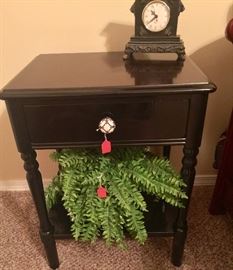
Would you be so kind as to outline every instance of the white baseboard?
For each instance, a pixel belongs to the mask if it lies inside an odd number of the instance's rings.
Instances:
[[[0,180],[0,191],[25,191],[29,190],[29,188],[27,184],[27,181],[23,179],[19,180]],[[210,186],[215,185],[216,177],[218,176],[214,175],[197,175],[195,179],[194,185],[197,186]],[[45,188],[51,180],[49,179],[46,179],[44,180],[43,181]]]
[[[195,179],[194,186],[214,186],[216,181],[217,175],[196,175]]]
[[[23,179],[19,180],[0,180],[0,191],[28,191],[29,189],[26,179]],[[49,179],[45,179],[44,181],[43,179],[44,187],[45,187],[49,184],[50,180]]]

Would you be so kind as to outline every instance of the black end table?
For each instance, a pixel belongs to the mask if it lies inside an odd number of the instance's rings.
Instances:
[[[40,223],[40,235],[45,248],[50,267],[56,269],[59,265],[55,239],[69,237],[69,221],[64,210],[60,205],[49,214],[46,209],[43,185],[35,150],[44,149],[55,149],[99,146],[104,136],[96,131],[99,121],[106,116],[111,116],[117,123],[116,131],[110,135],[114,147],[118,145],[164,145],[164,156],[169,157],[170,146],[179,144],[184,145],[181,175],[187,184],[186,192],[190,199],[195,175],[196,158],[201,141],[203,127],[206,109],[208,94],[216,88],[187,56],[185,62],[159,61],[123,62],[122,57],[122,52],[108,53],[52,54],[38,56],[4,88],[0,94],[0,98],[5,100],[17,146],[23,160],[29,186],[34,200]],[[184,210],[168,206],[162,207],[149,204],[150,214],[146,219],[148,231],[154,234],[164,236],[173,236],[172,259],[173,264],[177,266],[181,265],[182,258],[187,231],[187,224],[186,220],[189,202],[187,199]]]

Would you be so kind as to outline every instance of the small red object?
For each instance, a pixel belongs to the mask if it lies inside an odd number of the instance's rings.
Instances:
[[[97,189],[97,194],[99,198],[103,199],[107,197],[107,191],[105,187],[101,186]]]
[[[101,146],[102,152],[102,154],[106,154],[111,152],[111,142],[106,139],[105,139]]]

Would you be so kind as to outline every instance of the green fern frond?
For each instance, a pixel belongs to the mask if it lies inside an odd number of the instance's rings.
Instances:
[[[153,195],[157,199],[161,199],[170,204],[177,207],[183,207],[183,201],[188,198],[183,190],[186,185],[179,175],[172,168],[168,160],[160,159],[149,153],[140,147],[120,147],[113,150],[111,154],[105,156],[101,155],[97,149],[81,149],[75,150],[65,149],[51,154],[51,158],[59,164],[59,173],[48,187],[45,194],[48,209],[54,206],[58,200],[62,200],[64,206],[70,218],[72,224],[71,229],[73,237],[77,240],[94,242],[100,234],[102,235],[108,245],[115,243],[120,247],[125,248],[124,235],[126,229],[136,240],[143,244],[147,238],[147,234],[144,222],[144,216],[143,212],[147,212],[147,206],[142,192]],[[107,198],[103,199],[98,198],[97,193],[97,188],[102,185],[108,190]]]

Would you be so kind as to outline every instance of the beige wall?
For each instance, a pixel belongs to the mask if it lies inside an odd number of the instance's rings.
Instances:
[[[134,0],[21,0],[0,0],[0,89],[14,76],[33,58],[37,55],[43,53],[102,51],[122,50],[133,31],[133,15],[128,11]],[[202,145],[199,156],[198,174],[212,174],[216,173],[212,168],[214,149],[218,137],[227,124],[233,103],[233,78],[232,74],[233,62],[233,46],[224,39],[224,31],[227,21],[233,17],[233,9],[232,0],[194,0],[183,0],[187,10],[180,16],[179,33],[184,40],[187,52],[198,64],[203,70],[219,87],[218,92],[210,96]],[[24,178],[22,163],[18,156],[4,103],[0,102],[0,181],[5,180],[7,181]],[[43,176],[47,178],[55,173],[55,166],[47,157],[47,152],[43,152],[39,154]],[[179,147],[173,152],[173,156],[178,152],[181,156]]]

